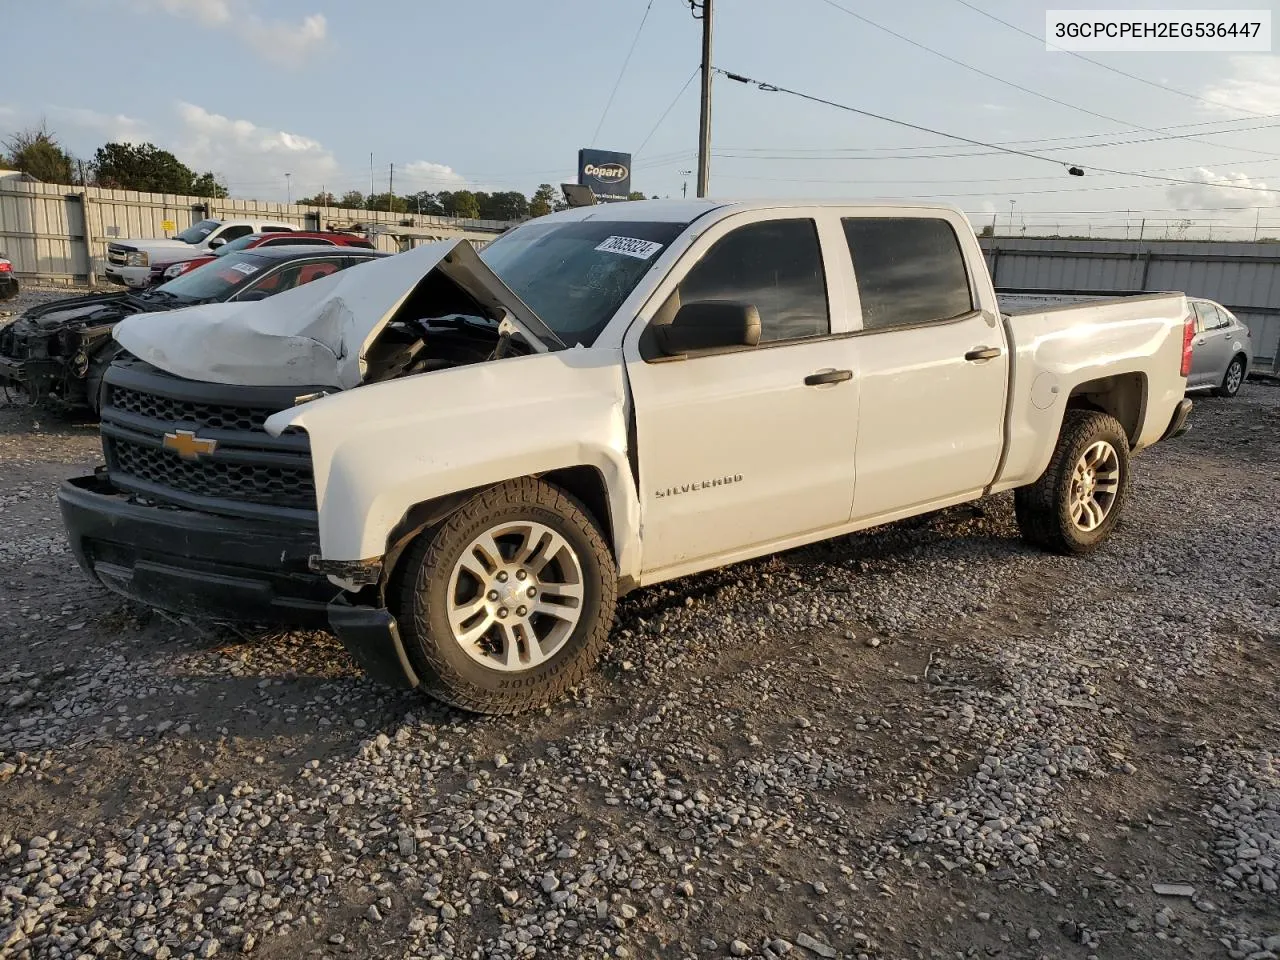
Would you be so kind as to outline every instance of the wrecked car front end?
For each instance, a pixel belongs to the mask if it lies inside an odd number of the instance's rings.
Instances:
[[[61,511],[75,557],[93,578],[115,592],[165,610],[229,620],[272,621],[304,626],[325,626],[327,602],[337,593],[326,578],[308,569],[310,557],[318,551],[318,527],[308,439],[302,431],[271,437],[262,427],[268,417],[294,404],[294,389],[232,387],[177,378],[135,359],[115,363],[107,374],[107,401],[101,412],[104,465],[94,474],[67,481],[58,492]]]

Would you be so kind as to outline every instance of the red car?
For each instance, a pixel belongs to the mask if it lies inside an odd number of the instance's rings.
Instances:
[[[363,237],[348,233],[291,231],[287,232],[267,232],[246,235],[221,246],[213,254],[175,263],[160,272],[159,283],[163,283],[223,256],[261,246],[305,245],[357,247],[367,249],[375,249],[375,243]]]

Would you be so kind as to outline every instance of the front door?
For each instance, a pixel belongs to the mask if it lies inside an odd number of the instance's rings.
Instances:
[[[651,331],[633,330],[624,348],[633,399],[640,486],[643,578],[647,583],[698,565],[700,558],[755,554],[788,537],[847,523],[852,494],[859,386],[852,377],[853,339],[832,337],[832,315],[844,322],[843,300],[829,296],[817,223],[811,218],[767,219],[763,213],[734,218],[711,227],[689,252],[695,262],[655,314],[649,327],[669,322],[682,303],[724,299],[755,305],[761,317],[760,345],[670,361],[645,344]]]
[[[980,309],[976,287],[970,280],[955,224],[934,214],[916,217],[847,217],[842,222],[860,305],[862,331],[854,338],[862,413],[857,446],[853,519],[861,521],[907,514],[978,496],[993,481],[1003,446],[1009,360],[999,315]],[[982,262],[974,242],[971,262]]]

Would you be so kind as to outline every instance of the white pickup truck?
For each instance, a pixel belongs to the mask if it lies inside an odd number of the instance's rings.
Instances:
[[[144,288],[163,281],[164,271],[174,264],[208,255],[226,243],[252,233],[297,231],[298,227],[290,224],[263,220],[230,220],[204,219],[178,233],[174,237],[118,240],[108,244],[105,274],[109,280],[134,288]]]
[[[109,588],[156,606],[226,618],[327,623],[371,674],[477,711],[509,712],[544,703],[580,681],[605,648],[620,592],[1013,489],[1024,537],[1050,550],[1084,554],[1113,532],[1125,500],[1132,453],[1183,431],[1191,404],[1184,399],[1192,326],[1183,294],[1161,294],[1002,317],[973,231],[961,212],[937,205],[642,201],[575,209],[521,224],[478,254],[466,241],[436,243],[336,274],[262,302],[215,304],[125,319],[114,334],[131,356],[109,370],[110,402],[101,410],[106,467],[63,485],[59,499],[71,542],[84,568]]]

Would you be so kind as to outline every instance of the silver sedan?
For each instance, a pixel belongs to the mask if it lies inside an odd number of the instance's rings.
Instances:
[[[1248,374],[1252,364],[1252,342],[1249,328],[1222,305],[1206,299],[1188,298],[1196,316],[1196,324],[1191,371],[1187,381],[1187,390],[1211,389],[1217,396],[1232,397],[1236,395]]]

